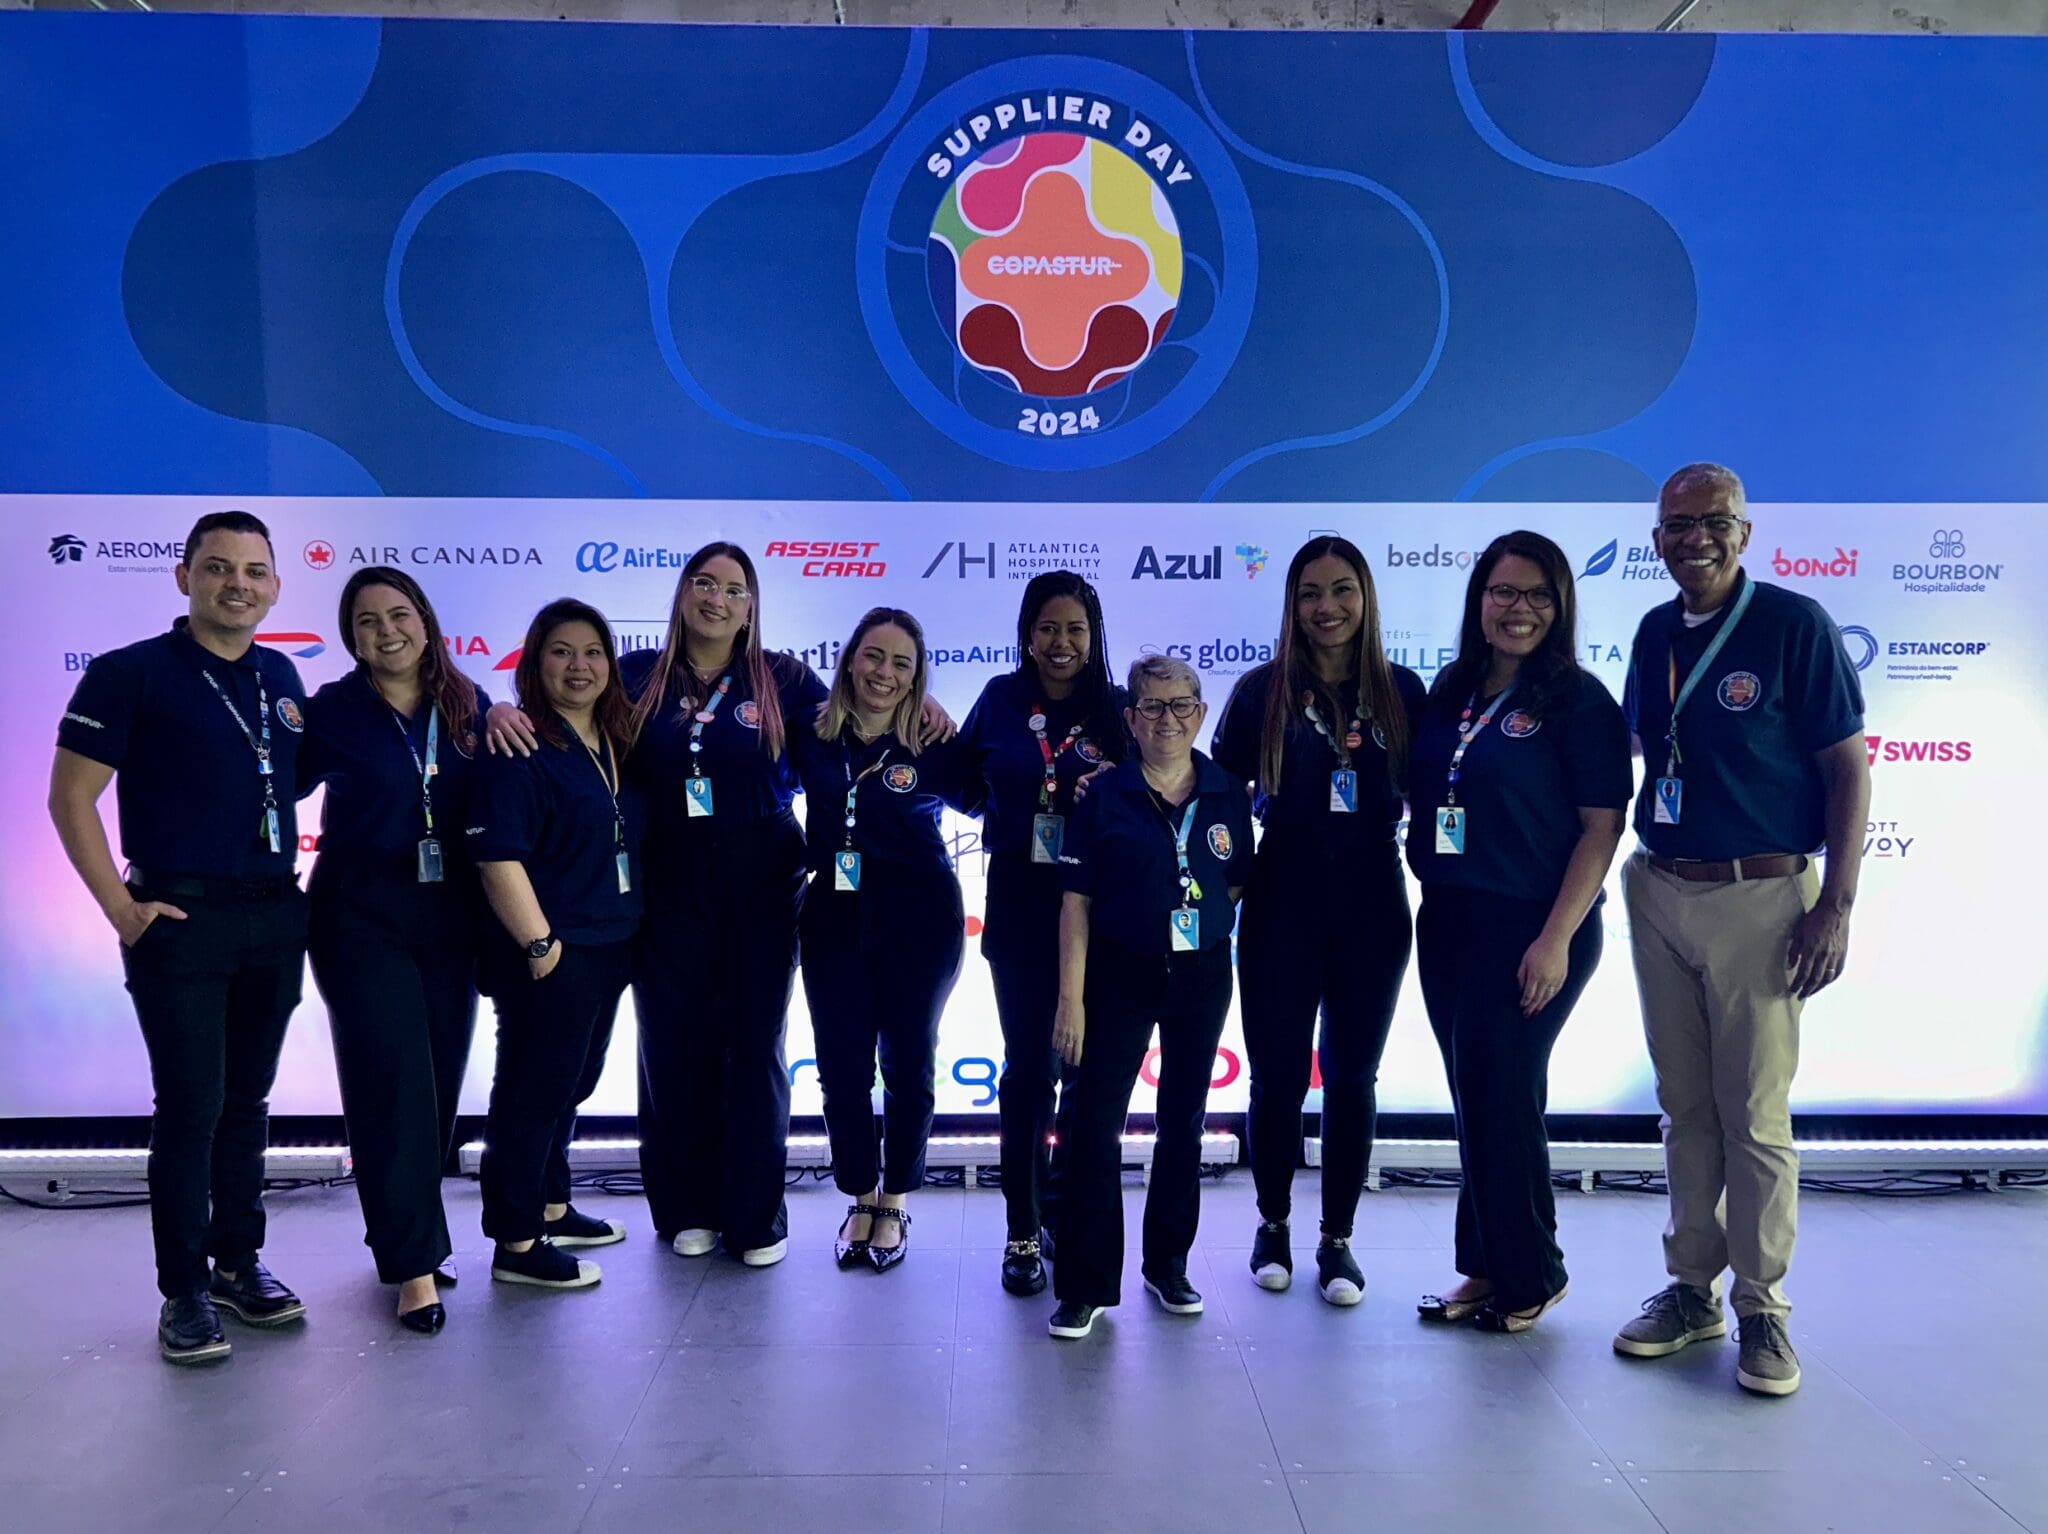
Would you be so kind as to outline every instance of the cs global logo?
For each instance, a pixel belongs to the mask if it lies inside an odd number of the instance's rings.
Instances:
[[[1156,81],[1104,60],[1041,55],[991,65],[942,90],[911,117],[881,159],[863,205],[857,244],[857,287],[868,332],[891,379],[925,419],[972,452],[1013,466],[1065,470],[1117,463],[1155,445],[1190,420],[1226,376],[1248,329],[1256,285],[1257,247],[1248,198],[1234,165],[1201,112]],[[1155,363],[1161,349],[1183,345],[1172,366]]]

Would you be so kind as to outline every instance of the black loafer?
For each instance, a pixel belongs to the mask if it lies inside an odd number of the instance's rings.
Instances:
[[[435,1335],[443,1329],[446,1319],[445,1307],[439,1301],[398,1315],[400,1325],[414,1332],[426,1335]]]
[[[210,1279],[209,1292],[214,1304],[246,1324],[261,1327],[277,1326],[303,1318],[305,1306],[290,1289],[272,1275],[259,1260],[252,1256],[235,1265],[236,1278],[229,1280],[216,1268]]]
[[[1033,1240],[1010,1241],[1006,1246],[1001,1272],[1002,1287],[1007,1293],[1020,1297],[1033,1297],[1044,1290],[1047,1280],[1038,1242]]]
[[[907,1255],[909,1234],[912,1218],[906,1211],[885,1206],[877,1206],[876,1216],[895,1219],[899,1225],[899,1241],[894,1247],[879,1247],[870,1243],[867,1250],[868,1259],[877,1273],[884,1273],[901,1264]]]
[[[201,1363],[225,1358],[232,1350],[224,1336],[215,1305],[205,1292],[197,1292],[167,1299],[161,1308],[158,1329],[160,1350],[165,1360],[180,1364]]]

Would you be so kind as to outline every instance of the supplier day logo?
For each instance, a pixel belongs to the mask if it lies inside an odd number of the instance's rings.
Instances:
[[[111,574],[168,574],[181,561],[183,553],[182,539],[119,538],[90,540],[65,531],[51,537],[45,552],[51,563],[60,569],[89,566]]]
[[[1067,570],[1094,581],[1102,578],[1101,543],[1090,540],[961,541],[949,540],[941,544],[922,567],[921,580],[946,579],[1028,580],[1049,571]]]
[[[2002,579],[2003,563],[1970,560],[1965,531],[1959,527],[1933,529],[1928,539],[1926,557],[1893,564],[1892,575],[1902,591],[1911,594],[1982,594]]]
[[[1959,679],[1973,662],[1987,654],[1992,645],[1989,640],[1955,637],[1896,639],[1883,640],[1870,628],[1860,625],[1847,625],[1840,630],[1846,652],[1859,673],[1866,673],[1882,658],[1885,663],[1882,675],[1889,682],[1951,682]]]

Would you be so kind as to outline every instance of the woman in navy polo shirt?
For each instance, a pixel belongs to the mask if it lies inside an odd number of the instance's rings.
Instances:
[[[1131,1095],[1157,1026],[1160,1035],[1155,1152],[1143,1223],[1145,1286],[1170,1314],[1199,1315],[1204,1304],[1185,1274],[1199,1219],[1201,1134],[1211,1075],[1233,988],[1230,929],[1252,861],[1251,811],[1241,785],[1192,747],[1206,717],[1197,673],[1178,659],[1150,655],[1131,667],[1126,721],[1139,757],[1099,777],[1068,826],[1061,859],[1064,890],[1059,933],[1059,997],[1053,1044],[1075,1073],[1061,1095],[1053,1176],[1059,1191],[1059,1249],[1053,1272],[1058,1305],[1048,1328],[1055,1338],[1086,1337],[1101,1309],[1119,1303],[1123,1250],[1120,1137]]]
[[[988,682],[962,728],[962,738],[979,762],[984,786],[982,842],[989,855],[982,951],[990,966],[1005,1049],[1000,1091],[1001,1183],[1008,1215],[1001,1282],[1012,1295],[1032,1296],[1045,1288],[1040,1227],[1052,1224],[1043,1201],[1048,1190],[1049,1143],[1061,1066],[1050,1041],[1058,999],[1059,858],[1065,830],[1075,812],[1074,782],[1125,754],[1120,692],[1111,681],[1100,602],[1093,585],[1073,571],[1044,572],[1026,584],[1018,616],[1019,667]]]
[[[1514,531],[1495,540],[1474,567],[1466,595],[1458,658],[1437,676],[1414,748],[1407,858],[1424,891],[1417,927],[1422,992],[1449,1076],[1463,1171],[1456,1221],[1455,1262],[1463,1281],[1419,1307],[1426,1318],[1448,1322],[1474,1317],[1487,1329],[1520,1332],[1564,1296],[1567,1279],[1557,1239],[1544,1115],[1551,1048],[1600,958],[1602,884],[1616,850],[1634,784],[1628,735],[1621,711],[1603,684],[1578,665],[1573,577],[1563,551],[1542,535]]]
[[[908,1243],[907,1195],[922,1185],[935,1099],[935,1056],[941,1012],[958,977],[965,939],[961,891],[940,832],[940,811],[980,786],[959,740],[920,748],[918,737],[927,679],[927,654],[921,627],[907,611],[877,607],[862,617],[845,649],[828,699],[813,722],[790,730],[790,754],[804,786],[811,874],[800,923],[802,976],[812,1024],[836,1185],[854,1199],[834,1244],[837,1265],[888,1271],[903,1260]],[[884,1093],[882,1151],[879,1167],[872,1100],[878,1052]]]
[[[540,610],[528,631],[516,675],[520,707],[535,724],[540,743],[531,756],[490,756],[483,761],[466,832],[501,931],[483,947],[482,975],[499,1013],[498,1053],[481,1171],[484,1229],[494,1240],[493,1279],[554,1289],[597,1283],[600,1269],[562,1249],[623,1240],[624,1226],[582,1215],[571,1206],[567,1150],[579,1105],[597,1085],[620,998],[630,978],[633,943],[641,919],[642,796],[621,774],[632,735],[632,713],[619,678],[613,636],[603,616],[583,602],[561,598]]]
[[[1256,1283],[1273,1291],[1288,1289],[1293,1271],[1288,1222],[1312,1057],[1320,1060],[1322,1168],[1318,1288],[1325,1301],[1347,1307],[1363,1298],[1364,1278],[1348,1245],[1369,1162],[1376,1117],[1375,1083],[1412,946],[1412,926],[1396,842],[1409,740],[1425,694],[1419,677],[1385,659],[1374,581],[1362,551],[1342,537],[1320,536],[1301,546],[1290,563],[1275,659],[1247,673],[1234,690],[1215,739],[1216,764],[1252,789],[1264,832],[1245,901],[1240,949],[1243,1024],[1250,1075],[1248,1137],[1260,1216],[1249,1261]]]
[[[311,964],[328,1012],[359,1197],[380,1281],[399,1286],[398,1320],[409,1329],[432,1334],[446,1321],[435,1282],[452,1252],[439,1185],[452,1142],[477,1005],[476,960],[485,912],[463,833],[470,809],[477,735],[489,699],[450,662],[434,609],[412,576],[379,565],[354,572],[342,591],[337,624],[356,658],[355,670],[312,696],[297,773],[302,794],[324,783],[321,850],[311,878]]]

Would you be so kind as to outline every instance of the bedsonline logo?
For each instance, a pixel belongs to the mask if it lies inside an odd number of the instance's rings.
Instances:
[[[2003,564],[1969,559],[1969,548],[1963,528],[1935,528],[1929,536],[1926,559],[1895,563],[1892,568],[1893,578],[1904,592],[1915,594],[1980,594],[2002,579]]]
[[[887,573],[887,561],[877,557],[880,545],[873,541],[843,540],[778,540],[768,544],[764,550],[764,560],[799,561],[799,573],[806,578],[842,579],[879,578]]]
[[[89,566],[112,574],[167,574],[182,560],[183,540],[121,538],[89,540],[69,532],[51,536],[46,549],[47,556],[56,567]]]
[[[1385,562],[1387,568],[1412,568],[1449,571],[1468,572],[1483,550],[1452,549],[1437,545],[1418,550],[1399,550],[1389,543]]]
[[[1610,540],[1592,554],[1580,574],[1579,579],[1589,579],[1613,573],[1625,581],[1670,581],[1670,572],[1651,544],[1633,545],[1623,549],[1617,540]]]
[[[1869,762],[1874,767],[1881,763],[1961,764],[1973,761],[1973,743],[1965,740],[1906,739],[1867,734],[1865,738]]]

